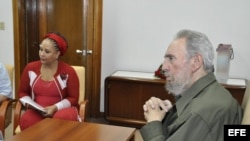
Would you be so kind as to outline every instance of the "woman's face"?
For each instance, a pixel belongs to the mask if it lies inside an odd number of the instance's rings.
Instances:
[[[55,47],[55,43],[52,40],[48,39],[44,39],[41,43],[40,45],[39,56],[42,63],[43,64],[48,64],[48,65],[56,61],[57,61],[58,58],[60,54],[60,51]]]

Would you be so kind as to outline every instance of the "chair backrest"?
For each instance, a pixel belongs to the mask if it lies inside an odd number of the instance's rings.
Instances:
[[[250,84],[248,79],[247,84],[246,90],[245,92],[242,103],[243,113],[242,125],[243,124],[250,124]]]
[[[79,102],[83,100],[84,100],[85,96],[85,67],[81,66],[72,66],[76,72],[79,79],[79,91],[80,95],[79,98]]]
[[[5,64],[5,67],[9,74],[10,79],[11,81],[11,85],[13,89],[14,79],[14,66],[9,64]]]
[[[9,76],[11,82],[12,92],[13,93],[14,76],[14,66],[9,64],[5,64],[5,67],[8,72]],[[7,106],[6,112],[5,115],[5,128],[8,127],[11,122],[12,118],[12,106]],[[11,105],[11,101],[9,104]],[[11,98],[14,98],[14,94],[13,97]]]

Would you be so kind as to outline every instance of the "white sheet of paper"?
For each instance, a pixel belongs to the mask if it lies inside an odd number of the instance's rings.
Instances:
[[[226,83],[226,84],[231,85],[242,86],[246,86],[245,80],[243,79],[241,79],[229,78]]]
[[[20,98],[20,101],[24,103],[26,103],[41,111],[44,112],[45,112],[44,107],[43,107],[32,100],[28,97],[25,96],[25,97]]]
[[[160,79],[156,77],[155,78],[154,73],[147,72],[143,72],[129,71],[117,71],[113,74],[112,75],[112,76],[116,76],[127,77],[138,78],[153,79]]]

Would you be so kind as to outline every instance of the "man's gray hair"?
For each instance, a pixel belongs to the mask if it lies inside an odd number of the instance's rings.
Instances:
[[[206,35],[200,32],[189,30],[184,29],[184,30],[179,31],[176,35],[175,39],[185,38],[186,40],[186,49],[188,53],[187,55],[187,59],[189,59],[197,54],[200,54],[203,58],[204,66],[203,64],[205,72],[213,72],[214,70],[214,63],[213,65],[214,57],[214,52],[213,47],[211,43]]]

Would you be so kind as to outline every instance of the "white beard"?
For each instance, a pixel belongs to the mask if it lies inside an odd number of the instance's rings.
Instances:
[[[169,77],[172,79],[168,80],[167,81],[165,85],[165,88],[167,91],[175,96],[178,96],[182,94],[183,92],[187,90],[187,88],[191,81],[190,69],[189,68],[188,70],[188,65],[186,65],[187,67],[183,67],[186,69],[183,69],[183,70],[179,72],[180,73],[174,76],[169,75]]]

